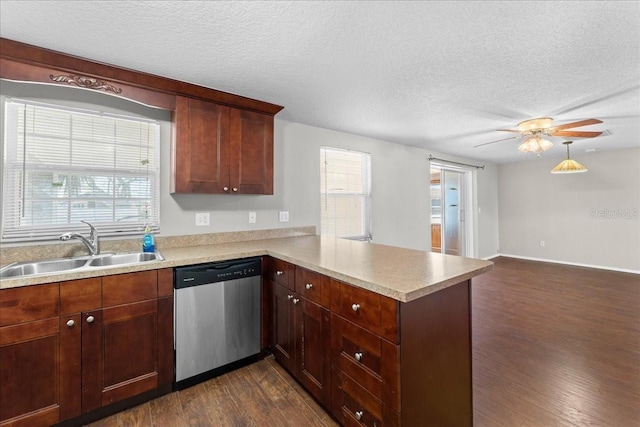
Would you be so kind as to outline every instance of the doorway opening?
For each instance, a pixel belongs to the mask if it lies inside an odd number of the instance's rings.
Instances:
[[[431,162],[430,171],[431,229],[431,251],[445,254],[474,257],[473,230],[473,216],[470,212],[472,205],[473,171],[449,165]]]

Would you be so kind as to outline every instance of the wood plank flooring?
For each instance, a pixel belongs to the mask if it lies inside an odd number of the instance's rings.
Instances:
[[[600,426],[623,427],[640,425],[640,275],[513,259],[501,257],[494,260],[494,271],[473,279],[472,292],[473,372],[474,426]]]
[[[474,423],[475,427],[575,427],[590,426],[623,427],[640,425],[640,275],[504,258],[495,258],[495,270],[473,279],[472,292],[473,374]],[[271,358],[184,390],[176,392],[94,423],[90,427],[169,426],[331,426],[337,425],[303,389]]]

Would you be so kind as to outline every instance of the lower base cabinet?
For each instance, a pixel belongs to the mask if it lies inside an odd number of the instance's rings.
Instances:
[[[49,426],[67,420],[67,425],[81,425],[85,423],[84,415],[168,384],[173,381],[173,299],[172,270],[166,269],[10,289],[0,290],[0,421],[0,426]]]
[[[471,352],[470,280],[464,281],[407,303],[402,303],[367,290],[307,271],[297,266],[286,266],[279,259],[277,271],[265,271],[271,282],[271,348],[278,362],[286,369],[344,426],[391,427],[408,426],[461,427],[473,425],[472,402]],[[295,270],[295,286],[276,273]],[[313,299],[324,302],[324,306],[314,303]],[[325,394],[328,389],[331,393],[328,401]]]

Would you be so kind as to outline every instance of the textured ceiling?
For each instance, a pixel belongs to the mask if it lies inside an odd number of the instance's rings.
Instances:
[[[510,136],[496,128],[513,128],[520,120],[551,115],[558,124],[588,118],[600,118],[604,123],[577,130],[608,130],[611,135],[575,141],[572,152],[577,159],[584,149],[606,150],[640,146],[640,2],[560,1],[527,2],[523,1],[340,2],[156,1],[2,1],[0,8],[0,36],[103,62],[189,82],[285,106],[277,118],[362,135],[484,161],[503,163],[531,158],[517,152],[518,139],[479,147],[473,146]],[[556,145],[545,156],[563,156],[564,148],[555,137]]]

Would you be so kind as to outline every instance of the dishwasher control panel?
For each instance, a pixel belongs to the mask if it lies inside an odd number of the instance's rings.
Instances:
[[[259,276],[261,273],[261,258],[250,258],[236,260],[196,265],[192,266],[176,268],[174,274],[174,287],[177,289],[209,283],[213,283],[237,279],[246,277]]]

